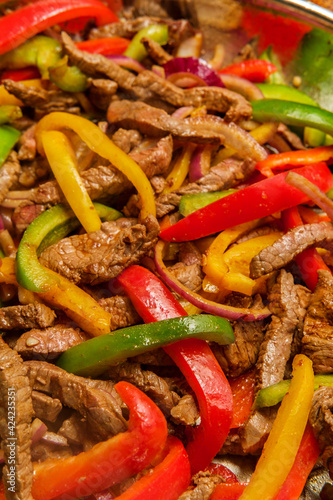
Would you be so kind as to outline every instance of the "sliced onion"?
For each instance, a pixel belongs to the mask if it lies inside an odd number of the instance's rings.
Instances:
[[[175,74],[183,73],[193,75],[197,77],[207,85],[210,86],[225,87],[221,79],[215,70],[212,69],[207,62],[202,59],[197,58],[193,57],[176,57],[165,63],[163,67],[165,72],[165,76],[167,79]]]
[[[146,69],[141,63],[134,59],[133,58],[121,55],[107,55],[104,57],[106,57],[114,62],[120,66],[121,66],[139,73]]]
[[[183,119],[191,115],[192,111],[194,111],[194,107],[192,106],[184,106],[177,109],[177,110],[172,113],[172,117]]]
[[[290,172],[286,175],[285,181],[289,184],[298,189],[308,196],[308,198],[321,208],[330,218],[333,222],[333,201],[322,191],[315,185],[310,181],[301,175],[295,172]]]
[[[242,95],[249,100],[258,100],[264,98],[263,94],[259,88],[254,84],[248,80],[235,75],[223,74],[218,75],[221,79],[225,87],[230,90],[234,91]]]
[[[185,119],[193,125],[203,128],[206,130],[221,136],[223,136],[225,146],[236,151],[241,158],[250,158],[257,161],[261,161],[267,157],[267,152],[251,135],[233,122],[228,123],[218,116],[208,115],[203,117],[199,116]]]
[[[190,290],[186,287],[168,270],[163,261],[164,249],[168,243],[160,240],[155,247],[155,262],[157,271],[166,284],[182,297],[195,306],[204,311],[231,320],[255,321],[263,319],[271,315],[271,313],[268,308],[266,308],[259,310],[244,308],[238,308],[221,304],[205,299],[198,294]]]
[[[157,74],[159,77],[164,78],[165,78],[165,73],[163,67],[162,67],[158,65],[153,65],[151,69],[152,69],[153,73]]]
[[[210,167],[211,163],[211,157],[212,147],[208,145],[198,145],[193,153],[190,161],[189,172],[189,182],[196,182],[205,175],[206,175]]]

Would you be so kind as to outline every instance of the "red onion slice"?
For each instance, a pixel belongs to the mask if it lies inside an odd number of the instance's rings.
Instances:
[[[242,95],[249,100],[258,100],[264,98],[262,91],[253,83],[246,79],[236,76],[237,75],[220,74],[219,76],[226,88]]]
[[[238,308],[221,304],[205,299],[198,294],[191,291],[180,282],[166,267],[163,261],[163,254],[167,242],[160,240],[155,247],[155,263],[157,271],[166,284],[172,288],[177,293],[189,302],[204,311],[231,320],[253,321],[263,319],[271,315],[271,313],[268,308],[258,310],[243,308]]]
[[[193,57],[176,57],[165,63],[163,67],[165,72],[166,78],[179,73],[193,75],[197,77],[207,85],[210,86],[225,87],[221,79],[215,70],[212,69],[207,62],[202,59],[197,58]]]
[[[298,189],[308,196],[308,198],[321,208],[330,218],[333,222],[333,201],[323,192],[315,185],[310,181],[301,175],[295,172],[289,172],[286,177],[284,181]]]
[[[211,157],[212,147],[208,145],[199,145],[195,150],[192,155],[190,162],[189,171],[189,182],[195,182],[207,174],[211,164]]]

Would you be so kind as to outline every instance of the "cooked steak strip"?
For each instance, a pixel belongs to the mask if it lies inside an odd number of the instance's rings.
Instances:
[[[80,113],[80,109],[78,100],[73,93],[67,93],[60,90],[53,90],[37,89],[34,87],[28,87],[20,82],[18,82],[11,80],[3,80],[2,83],[8,92],[12,94],[19,99],[23,101],[24,105],[34,108],[37,108],[39,112],[48,113],[54,111],[63,111],[75,113]]]
[[[38,329],[33,329],[22,334],[17,341],[14,349],[25,359],[52,360],[58,357],[63,352],[64,352],[69,348],[82,342],[89,338],[86,334],[77,328],[72,328],[65,325],[58,324],[48,328]]]
[[[156,199],[157,216],[159,219],[179,206],[182,194],[192,194],[196,193],[217,191],[230,188],[237,184],[242,180],[246,179],[253,173],[255,166],[255,162],[251,160],[244,160],[228,159],[211,168],[207,174],[196,182],[186,184],[176,191],[166,194],[159,195]]]
[[[236,122],[244,118],[251,118],[252,110],[250,103],[244,97],[237,93],[225,88],[209,86],[195,87],[187,89],[183,89],[166,80],[150,70],[144,70],[136,76],[135,85],[154,93],[167,102],[178,108],[184,106],[190,106],[199,107],[204,106],[210,111],[225,113],[225,117],[228,122],[232,121]]]
[[[193,397],[190,393],[183,396],[173,408],[171,408],[171,414],[172,418],[175,423],[189,426],[193,426],[197,424],[200,417],[200,413]]]
[[[302,342],[302,352],[308,356],[313,362],[313,368],[315,373],[333,373],[333,278],[331,272],[327,270],[318,270],[318,282],[315,290],[311,297],[304,323]]]
[[[27,370],[22,361],[21,357],[6,344],[4,340],[0,336],[0,435],[2,439],[1,445],[4,452],[6,464],[3,469],[3,480],[6,490],[6,498],[9,500],[33,500],[31,493],[33,474],[33,469],[31,459],[31,424],[33,416],[33,411],[31,395],[31,389],[27,375]],[[11,482],[13,478],[12,470],[8,461],[13,458],[11,451],[14,443],[14,454],[15,460],[13,485]]]
[[[150,38],[144,37],[141,40],[141,42],[145,47],[147,51],[149,56],[159,65],[163,65],[167,62],[173,59],[173,57],[166,51],[165,51],[161,45]]]
[[[173,149],[173,140],[171,135],[169,135],[160,139],[155,146],[149,147],[143,149],[139,147],[133,149],[129,154],[129,155],[141,168],[145,173],[149,179],[156,175],[163,175],[167,173],[172,159]]]
[[[304,319],[309,300],[310,292],[303,286],[294,284],[293,276],[282,269],[268,296],[270,309],[272,313],[271,321],[266,331],[264,339],[260,347],[257,365],[255,392],[283,380],[288,361],[291,353],[292,342],[295,335],[302,331]],[[258,450],[263,445],[275,417],[274,411],[265,410],[254,410],[246,423],[241,436],[242,447],[246,453],[252,453]]]
[[[36,125],[32,125],[23,133],[19,140],[19,144],[18,159],[21,160],[33,160],[36,155],[36,148],[35,131]]]
[[[132,129],[128,129],[118,128],[112,136],[112,141],[121,149],[127,154],[134,148],[138,146],[142,143],[143,138],[139,131]]]
[[[41,392],[33,390],[32,393],[32,397],[33,409],[36,417],[42,420],[46,420],[50,422],[55,422],[58,416],[62,409],[62,404],[60,400],[56,398],[53,398]]]
[[[20,171],[20,164],[17,157],[17,153],[15,151],[11,151],[8,156],[6,160],[3,164],[0,169],[0,203],[5,199],[8,192],[11,188],[17,181],[19,177]]]
[[[132,363],[126,362],[116,366],[112,367],[108,372],[109,377],[113,380],[124,380],[129,382],[136,386],[148,395],[161,409],[169,417],[171,409],[180,401],[180,396],[175,392],[170,390],[166,381],[151,371],[147,370],[142,370],[138,363]]]
[[[136,263],[152,249],[156,244],[159,231],[159,225],[154,217],[150,216],[141,224],[135,219],[121,219],[103,223],[100,230],[88,234],[76,235],[63,239],[45,250],[40,257],[40,262],[45,266],[61,274],[74,283],[82,283],[95,284],[107,281],[115,277],[125,268]]]
[[[54,311],[42,303],[35,302],[25,305],[19,305],[4,307],[0,309],[0,329],[6,330],[19,329],[45,328],[51,326],[54,322],[56,315]]]
[[[49,363],[41,361],[27,361],[23,363],[27,369],[30,382],[34,390],[49,393],[53,397],[57,398],[65,405],[78,411],[87,422],[93,435],[101,439],[106,439],[126,429],[125,421],[122,415],[121,409],[115,398],[113,398],[110,392],[93,386],[88,379],[71,374]]]
[[[141,320],[141,319],[136,310],[132,304],[129,298],[124,296],[115,296],[113,297],[100,299],[98,302],[104,309],[111,313],[111,318],[110,329],[111,331],[133,325],[138,324]]]
[[[209,500],[209,499],[214,491],[217,484],[224,482],[223,478],[218,475],[213,475],[208,472],[200,472],[194,476],[193,479],[194,486],[190,486],[179,498],[178,500]]]
[[[256,279],[275,270],[283,267],[294,259],[298,255],[307,248],[313,246],[324,248],[331,250],[333,249],[333,226],[331,222],[322,221],[318,223],[308,224],[294,228],[280,238],[270,246],[264,249],[252,259],[250,266],[250,272],[251,278]]]
[[[117,92],[118,86],[114,81],[107,79],[88,79],[89,91],[89,97],[91,102],[99,109],[106,111],[111,101],[112,96]]]
[[[309,416],[309,421],[312,427],[322,453],[321,457],[325,466],[330,470],[330,475],[333,476],[333,387],[323,387],[316,390],[313,397],[312,406]]]

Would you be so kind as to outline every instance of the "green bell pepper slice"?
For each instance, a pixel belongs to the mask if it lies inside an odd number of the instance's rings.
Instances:
[[[214,202],[219,199],[223,198],[236,191],[235,189],[223,190],[225,191],[208,192],[188,194],[182,196],[179,206],[179,212],[185,217],[195,211],[209,204]]]
[[[254,402],[253,407],[256,408],[260,408],[273,406],[281,402],[283,398],[288,391],[290,386],[291,380],[282,380],[282,381],[266,388],[260,390],[257,395]],[[333,377],[332,373],[327,375],[314,375],[314,390],[316,390],[321,386],[333,387]]]
[[[333,113],[323,109],[311,105],[276,99],[262,99],[251,102],[253,111],[252,115],[254,120],[261,122],[272,121],[282,122],[287,125],[304,127],[306,126],[314,128],[333,136]]]
[[[19,106],[11,105],[1,105],[0,108],[0,125],[10,122],[11,122],[22,117],[22,112],[20,107]]]
[[[16,258],[16,274],[18,283],[25,288],[34,292],[40,293],[49,290],[54,283],[55,278],[38,262],[38,255],[50,245],[55,243],[75,229],[79,224],[72,211],[68,208],[62,205],[58,205],[51,208],[40,215],[30,224],[24,233],[18,248]],[[95,208],[102,219],[107,220],[115,220],[123,215],[119,212],[100,203],[94,203]]]
[[[132,39],[130,44],[124,53],[125,56],[130,57],[138,61],[142,61],[147,55],[147,52],[144,46],[141,42],[141,38],[145,37],[149,38],[162,45],[166,44],[168,40],[168,29],[167,25],[159,24],[153,24],[146,27],[139,31]]]
[[[0,68],[20,69],[29,66],[37,66],[42,78],[48,78],[60,88],[65,91],[72,92],[81,92],[85,90],[87,85],[87,77],[76,66],[68,66],[67,61],[67,57],[63,58],[61,54],[62,50],[61,45],[58,41],[50,37],[39,35],[29,40],[15,49],[0,56]]]
[[[285,84],[286,80],[281,63],[281,62],[278,56],[274,51],[272,46],[269,46],[264,50],[260,56],[260,59],[262,59],[272,63],[276,66],[277,70],[269,76],[266,80],[267,83],[272,84]]]
[[[9,125],[2,125],[0,128],[0,167],[2,166],[6,159],[8,155],[18,140],[21,134],[18,130]]]
[[[67,371],[78,375],[95,377],[101,374],[110,367],[131,357],[183,339],[194,338],[215,342],[221,345],[226,345],[234,342],[233,330],[229,322],[223,318],[207,314],[178,317],[124,328],[108,334],[90,339],[65,351],[59,358],[56,364]]]

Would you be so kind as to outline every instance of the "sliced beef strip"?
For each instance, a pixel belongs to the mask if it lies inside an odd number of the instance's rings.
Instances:
[[[101,229],[89,234],[75,235],[64,239],[45,250],[40,257],[40,262],[45,266],[61,274],[75,283],[84,283],[95,284],[107,281],[116,276],[126,267],[136,263],[154,247],[157,241],[157,236],[159,232],[159,225],[153,216],[149,216],[141,225],[137,220],[123,218],[113,221],[103,223]]]
[[[145,37],[141,39],[141,42],[145,47],[147,51],[149,56],[159,65],[163,65],[169,61],[173,59],[173,57],[166,51],[165,51],[161,45],[150,38]]]
[[[49,459],[54,459],[59,460],[67,458],[73,455],[73,453],[70,447],[57,444],[53,442],[48,441],[41,439],[33,446],[32,451],[32,458],[34,462],[43,462]]]
[[[26,204],[25,206],[19,207],[15,209],[12,216],[12,220],[15,230],[18,235],[22,234],[28,226],[35,218],[46,210],[46,205],[36,204]]]
[[[36,148],[35,131],[36,125],[34,124],[27,129],[22,135],[19,140],[19,147],[18,156],[19,160],[33,160],[36,155]]]
[[[227,121],[232,121],[236,122],[242,119],[251,118],[252,110],[250,103],[241,95],[226,88],[209,86],[195,87],[187,89],[183,89],[177,86],[153,72],[148,70],[143,70],[136,78],[134,84],[155,94],[170,104],[178,108],[184,106],[192,106],[197,107],[204,106],[210,111],[224,113]]]
[[[138,130],[132,129],[126,129],[118,128],[112,136],[112,141],[121,149],[127,154],[131,151],[134,147],[139,146],[142,141],[142,136]]]
[[[8,192],[11,188],[17,181],[19,177],[20,171],[20,163],[17,157],[17,153],[15,151],[11,151],[8,156],[6,160],[3,164],[0,169],[0,203],[5,199]]]
[[[60,400],[62,404],[78,411],[87,422],[90,428],[91,433],[97,438],[106,439],[125,430],[126,426],[120,406],[110,392],[101,387],[97,388],[97,382],[73,375],[49,363],[41,361],[25,361],[24,364],[27,370],[30,383],[34,390],[45,392]]]
[[[5,341],[0,336],[0,435],[2,439],[1,445],[4,452],[6,464],[3,469],[3,482],[8,487],[10,479],[10,466],[8,463],[10,456],[10,446],[13,442],[11,438],[15,439],[15,482],[14,486],[15,492],[7,491],[5,496],[9,500],[33,500],[31,493],[33,474],[33,470],[31,458],[31,424],[33,416],[33,411],[31,395],[31,389],[27,375],[27,370],[22,361],[21,357],[7,345]],[[14,409],[12,404],[14,400]],[[15,398],[13,401],[11,397]]]
[[[65,437],[70,444],[79,447],[83,447],[83,451],[89,449],[94,443],[89,435],[89,431],[87,428],[86,422],[83,421],[81,415],[76,412],[65,420],[63,422],[61,426],[58,431],[58,435]]]
[[[98,300],[98,303],[106,310],[111,313],[111,318],[110,329],[111,331],[133,325],[137,324],[142,320],[128,297],[118,295],[109,298],[105,298]]]
[[[323,387],[316,390],[313,397],[311,410],[309,416],[309,421],[312,427],[321,451],[321,457],[325,466],[329,469],[331,478],[333,475],[333,387]]]
[[[166,381],[161,377],[160,377],[153,372],[148,370],[142,370],[140,365],[138,363],[126,362],[111,368],[108,372],[108,376],[113,380],[124,380],[129,382],[136,386],[148,395],[161,409],[169,417],[172,408],[179,402],[180,396],[173,391],[171,391]]]
[[[179,262],[169,268],[173,275],[183,284],[192,291],[197,292],[201,289],[202,285],[203,275],[201,265],[201,254],[198,250],[193,243],[184,243],[180,245],[179,258]]]
[[[69,348],[82,342],[89,338],[84,332],[77,328],[68,327],[65,325],[58,324],[48,328],[38,329],[33,329],[22,334],[18,339],[15,345],[15,350],[25,359],[52,360],[58,357],[63,352],[64,352]]]
[[[271,321],[266,331],[264,339],[260,347],[257,365],[255,392],[283,380],[291,352],[293,338],[303,327],[303,323],[310,296],[310,292],[304,286],[294,284],[293,275],[282,269],[268,296],[270,309],[272,313]],[[253,410],[241,433],[241,443],[245,453],[255,453],[264,443],[275,417],[274,409],[268,410]]]
[[[32,393],[32,397],[33,409],[36,417],[44,421],[55,422],[58,416],[62,409],[62,404],[60,400],[56,398],[51,397],[41,392],[33,390]]]
[[[324,222],[308,224],[294,228],[277,240],[270,246],[264,249],[252,259],[250,266],[250,272],[251,278],[256,279],[275,270],[282,268],[307,248],[314,246],[329,249],[333,249],[333,226],[331,222],[322,221]]]
[[[200,413],[193,397],[190,393],[183,396],[173,408],[171,408],[171,414],[172,418],[175,423],[189,426],[193,426],[197,424],[200,417]]]
[[[318,280],[316,288],[314,292],[311,296],[304,322],[302,342],[302,352],[308,356],[313,362],[313,368],[315,373],[333,373],[333,278],[331,272],[327,270],[318,270]]]
[[[159,195],[156,199],[157,216],[159,219],[179,206],[182,194],[191,194],[203,192],[211,192],[230,188],[239,183],[240,181],[245,180],[253,173],[256,164],[251,160],[244,160],[228,159],[211,168],[207,174],[196,182],[190,183],[183,186],[178,190],[171,193]]]
[[[47,179],[50,172],[50,168],[47,160],[40,157],[37,159],[32,160],[34,161],[25,162],[21,166],[21,170],[18,177],[17,183],[12,186],[11,190],[19,190],[23,189],[31,188],[41,181]]]
[[[216,485],[225,482],[221,476],[212,474],[208,472],[203,472],[203,471],[196,474],[193,478],[193,486],[191,486],[180,496],[178,500],[208,500],[211,496],[215,489]]]
[[[19,329],[44,328],[52,325],[56,317],[54,311],[42,303],[35,302],[25,305],[6,306],[0,309],[0,329],[7,330]]]
[[[8,92],[12,94],[19,99],[23,101],[24,105],[37,109],[42,114],[48,113],[54,111],[63,111],[75,113],[80,113],[80,109],[77,98],[71,93],[67,93],[59,90],[53,90],[37,89],[34,87],[28,87],[20,82],[15,82],[12,80],[3,80],[2,83]]]
[[[163,175],[167,173],[169,169],[172,158],[173,150],[173,140],[171,135],[169,135],[160,139],[155,146],[145,148],[137,147],[132,150],[129,155],[132,159],[138,163],[149,179],[153,176],[158,175]]]
[[[93,105],[102,110],[107,110],[110,103],[113,95],[117,92],[118,87],[117,83],[111,80],[107,79],[92,79],[92,78],[88,80],[89,90],[89,98]]]

